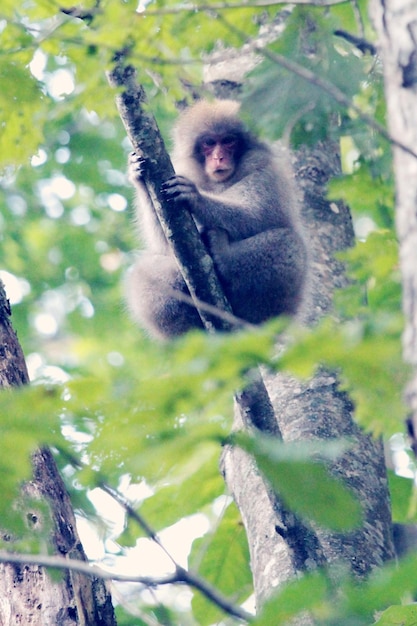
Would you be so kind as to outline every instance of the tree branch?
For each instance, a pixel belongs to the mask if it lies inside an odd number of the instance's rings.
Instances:
[[[207,599],[211,601],[227,614],[250,623],[253,619],[253,616],[227,598],[209,583],[195,573],[180,566],[162,543],[157,533],[142,516],[132,506],[124,496],[105,482],[101,481],[96,485],[109,495],[126,511],[127,515],[137,523],[149,539],[156,543],[172,563],[175,571],[171,574],[159,577],[139,576],[126,575],[113,573],[91,564],[86,560],[70,559],[56,556],[25,554],[0,550],[0,563],[32,564],[60,570],[66,570],[78,572],[98,579],[142,584],[147,587],[155,587],[170,584],[186,584],[201,592]],[[77,467],[82,467],[82,463],[74,456],[68,455],[69,462]]]
[[[113,498],[126,512],[129,517],[133,519],[151,540],[155,542],[171,561],[176,569],[178,569],[178,565],[172,556],[162,543],[156,532],[150,526],[147,522],[130,504],[125,497],[116,490],[109,486],[107,483],[102,482],[97,485],[100,488]]]
[[[228,2],[220,2],[208,4],[188,3],[182,3],[176,6],[157,9],[145,9],[139,12],[139,15],[154,16],[173,14],[177,14],[186,11],[190,12],[205,11],[215,11],[246,8],[250,9],[259,8],[263,8],[288,4],[289,2],[273,0],[246,0],[232,4]],[[350,2],[350,0],[295,0],[290,4],[299,5],[309,5],[321,7],[333,6]]]
[[[356,115],[371,128],[377,132],[391,144],[399,148],[417,159],[417,154],[412,147],[408,146],[388,132],[386,128],[380,124],[371,116],[364,112],[349,98],[337,87],[329,81],[319,76],[307,68],[278,53],[273,52],[266,48],[258,44],[250,38],[241,30],[219,14],[218,17],[229,29],[232,32],[240,37],[243,43],[250,45],[252,51],[259,54],[268,59],[311,84],[320,88],[333,98],[337,103],[355,112]]]
[[[376,46],[367,40],[362,37],[358,37],[349,32],[342,29],[334,30],[334,35],[340,37],[344,39],[353,45],[364,54],[364,53],[368,52],[373,56],[377,54]]]
[[[201,240],[194,221],[186,206],[176,206],[173,212],[161,191],[162,184],[175,173],[154,117],[145,109],[146,97],[143,87],[136,80],[136,70],[130,65],[125,65],[127,50],[116,54],[114,70],[108,75],[111,86],[123,89],[117,98],[117,106],[129,138],[135,150],[145,161],[144,181],[165,235],[169,243],[205,328],[209,332],[216,330],[231,331],[230,323],[209,314],[198,306],[198,302],[202,301],[220,310],[231,311],[230,306],[225,298],[214,268],[213,262]]]
[[[0,563],[13,563],[25,565],[31,564],[54,569],[76,572],[98,579],[141,584],[147,587],[155,587],[170,584],[186,584],[198,590],[227,614],[244,621],[249,622],[253,620],[253,615],[237,606],[221,594],[215,588],[192,572],[177,565],[174,573],[159,577],[133,576],[112,573],[101,568],[84,561],[54,556],[12,553],[5,551],[0,551]]]
[[[168,577],[160,579],[158,583],[153,579],[146,577],[146,580],[154,581],[152,586],[163,584],[176,583],[185,583],[199,590],[207,599],[211,601],[228,614],[246,621],[250,621],[253,616],[234,604],[226,598],[214,587],[195,573],[189,570],[186,570],[179,565],[163,544],[157,534],[148,523],[130,504],[122,494],[105,483],[100,483],[98,486],[114,499],[126,511],[127,515],[137,523],[151,540],[155,542],[162,551],[166,554],[173,564],[175,568],[175,573],[171,579]]]

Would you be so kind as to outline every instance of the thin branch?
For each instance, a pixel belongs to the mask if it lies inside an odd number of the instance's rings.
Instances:
[[[340,37],[344,39],[356,47],[360,52],[364,53],[369,52],[372,56],[376,55],[377,51],[375,45],[370,42],[362,37],[358,37],[342,29],[334,30],[334,35]]]
[[[371,116],[364,112],[334,84],[294,61],[278,53],[273,52],[268,49],[261,46],[255,42],[242,31],[219,14],[218,17],[229,29],[233,33],[238,35],[253,51],[268,59],[311,84],[318,87],[327,93],[339,104],[351,110],[364,122],[389,142],[417,159],[417,153],[410,147],[397,140],[380,124]]]
[[[176,573],[160,577],[134,576],[112,573],[97,566],[81,560],[69,559],[59,556],[39,555],[20,553],[14,553],[0,550],[0,562],[5,563],[30,564],[61,570],[74,571],[88,576],[112,581],[136,583],[151,587],[179,582],[178,578]]]
[[[166,555],[169,558],[176,569],[179,567],[176,561],[162,543],[158,535],[141,515],[133,508],[125,497],[106,483],[99,483],[98,486],[100,488],[113,498],[122,508],[124,508],[129,517],[134,520],[151,540],[155,542],[158,546]]]
[[[157,9],[150,9],[146,8],[138,12],[139,16],[145,15],[148,16],[154,16],[174,14],[178,14],[185,11],[190,12],[207,11],[211,12],[216,11],[235,9],[245,9],[264,8],[274,6],[288,5],[288,1],[266,0],[245,0],[237,3],[220,2],[209,4],[187,3],[181,3],[176,6]],[[290,4],[297,5],[311,5],[320,7],[324,7],[342,4],[350,3],[352,0],[293,0]]]
[[[147,587],[155,587],[170,584],[186,584],[198,590],[228,614],[239,619],[249,622],[253,620],[253,615],[238,607],[227,599],[208,583],[200,578],[195,574],[177,566],[174,573],[160,577],[132,576],[113,573],[83,561],[56,556],[23,554],[0,551],[0,563],[31,564],[54,569],[74,571],[92,577],[104,580],[142,584]]]
[[[363,39],[365,36],[365,28],[364,21],[358,0],[352,0],[351,5],[355,19],[359,34]]]
[[[149,524],[131,505],[123,495],[105,483],[99,483],[98,486],[114,499],[118,504],[124,508],[129,517],[138,523],[138,524],[150,539],[155,542],[158,546],[168,557],[174,565],[177,579],[169,582],[183,582],[197,589],[224,611],[232,616],[242,618],[246,621],[250,620],[252,616],[236,606],[221,594],[211,585],[206,581],[190,570],[186,570],[179,565],[163,544],[155,530]],[[157,583],[160,584],[168,584],[166,583]]]
[[[235,329],[242,328],[249,330],[253,330],[257,328],[257,326],[238,317],[230,312],[222,310],[212,305],[210,305],[202,301],[195,297],[193,298],[184,293],[174,289],[169,289],[168,292],[171,296],[179,301],[192,305],[198,304],[198,308],[206,312],[212,316],[217,317],[225,322]]]
[[[228,614],[239,619],[243,619],[245,622],[249,622],[253,621],[254,617],[252,614],[237,606],[228,600],[221,594],[220,594],[216,588],[210,585],[191,571],[186,571],[179,567],[179,571],[184,577],[183,582],[200,591],[205,597],[213,602]]]

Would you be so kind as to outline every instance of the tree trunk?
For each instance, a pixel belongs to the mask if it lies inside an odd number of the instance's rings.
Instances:
[[[336,533],[302,523],[283,507],[267,487],[251,459],[239,449],[227,448],[223,460],[226,480],[241,512],[248,536],[257,605],[261,606],[274,589],[303,572],[339,561],[349,568],[354,575],[360,577],[394,556],[392,543],[390,506],[382,445],[363,433],[353,420],[353,405],[347,395],[339,390],[337,378],[333,373],[322,370],[306,384],[283,374],[264,376],[283,441],[326,440],[348,437],[353,443],[352,449],[330,466],[330,471],[347,485],[362,505],[364,520],[361,528],[349,533]],[[306,322],[313,323],[324,313],[331,309],[333,289],[344,284],[343,265],[334,258],[334,253],[353,244],[353,232],[350,214],[346,206],[325,201],[325,186],[329,178],[340,170],[335,146],[325,145],[298,155],[295,168],[304,197],[303,208],[303,220],[310,237],[312,253],[310,261],[312,266],[311,287],[306,309],[302,314]],[[311,624],[310,618],[303,614],[295,624]],[[238,411],[235,418],[237,429],[244,426]]]
[[[65,572],[60,580],[52,581],[43,568],[34,565],[0,564],[0,626],[15,626],[19,624],[26,626],[116,626],[111,599],[103,581],[95,578],[86,577],[74,572]],[[59,473],[51,452],[45,448],[35,452],[32,459],[33,471],[33,479],[22,487],[23,493],[33,501],[46,501],[49,506],[52,522],[51,551],[61,556],[85,561],[86,557],[77,533],[75,518],[67,491]],[[11,313],[4,289],[0,282],[0,344],[2,348],[2,358],[0,362],[0,386],[5,388],[27,384],[29,379],[23,354],[10,320]],[[32,509],[27,511],[27,517],[35,534],[43,526],[42,515]]]
[[[388,129],[393,139],[409,149],[407,150],[393,144],[394,169],[396,185],[396,223],[400,249],[400,261],[403,290],[403,305],[406,325],[403,340],[405,361],[413,366],[413,376],[408,388],[407,398],[411,409],[410,428],[414,443],[415,452],[417,452],[417,212],[417,15],[417,4],[403,0],[374,0],[371,4],[371,14],[378,36],[378,49],[383,61]]]

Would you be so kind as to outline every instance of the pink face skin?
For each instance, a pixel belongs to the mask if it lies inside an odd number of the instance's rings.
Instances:
[[[215,182],[223,182],[230,178],[234,172],[235,168],[235,153],[237,145],[237,141],[235,137],[230,135],[222,136],[210,135],[203,138],[201,145],[201,150],[205,160],[205,172],[210,179]]]

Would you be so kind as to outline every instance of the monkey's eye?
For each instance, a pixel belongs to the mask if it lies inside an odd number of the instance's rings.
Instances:
[[[227,147],[231,147],[235,145],[237,141],[237,138],[233,135],[227,135],[221,139],[221,144]]]
[[[201,147],[204,149],[209,148],[213,148],[216,144],[217,143],[216,139],[215,139],[211,137],[206,137],[201,140]]]

